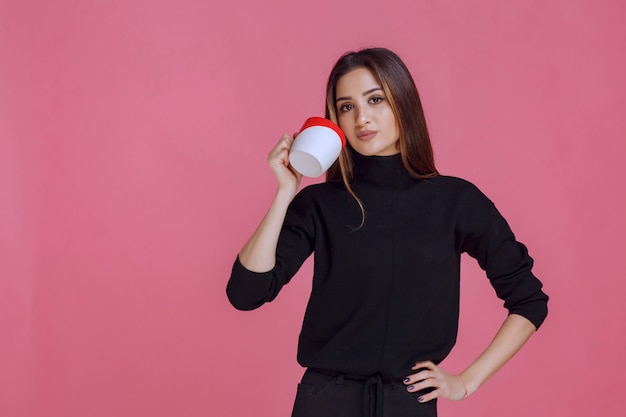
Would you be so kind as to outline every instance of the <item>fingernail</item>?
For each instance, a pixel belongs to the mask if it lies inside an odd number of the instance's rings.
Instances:
[[[404,382],[407,383],[411,380],[407,377],[407,378],[404,379]]]
[[[410,391],[414,390],[414,386],[409,386],[407,389]]]
[[[423,402],[424,400],[424,398],[422,397],[418,397],[418,402]]]

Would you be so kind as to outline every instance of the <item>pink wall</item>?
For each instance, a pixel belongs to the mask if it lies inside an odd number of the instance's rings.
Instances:
[[[275,302],[249,314],[230,308],[224,290],[234,256],[265,210],[275,186],[265,163],[266,153],[282,133],[296,131],[306,116],[323,113],[323,84],[333,61],[344,51],[377,44],[393,48],[407,61],[421,90],[441,171],[476,182],[497,204],[536,259],[536,270],[552,298],[548,322],[519,355],[468,401],[441,404],[441,416],[623,416],[626,338],[622,300],[626,287],[622,265],[626,248],[626,189],[621,161],[626,155],[626,58],[625,3],[617,0],[505,1],[406,1],[316,2],[196,0],[161,1],[3,0],[0,4],[0,416],[22,417],[145,416],[288,416],[301,370],[295,362],[296,340],[310,282],[310,264]],[[487,343],[505,314],[474,262],[467,261],[463,281],[462,316],[458,347],[444,365],[457,372]]]

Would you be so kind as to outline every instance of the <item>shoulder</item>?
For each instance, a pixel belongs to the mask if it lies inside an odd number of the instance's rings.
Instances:
[[[305,187],[300,190],[296,196],[296,199],[322,199],[327,198],[341,192],[345,190],[343,184],[339,183],[321,182],[323,183],[312,184]]]
[[[446,187],[458,190],[477,188],[473,183],[469,181],[459,177],[446,175],[438,175],[430,179],[424,181],[432,182],[442,187]]]
[[[457,228],[465,233],[479,233],[486,228],[486,226],[496,211],[493,203],[478,187],[468,180],[456,177],[440,175],[430,180],[438,188],[438,192],[442,197],[447,209],[454,213],[455,222]]]
[[[312,208],[320,205],[324,205],[326,202],[335,200],[339,194],[345,193],[344,184],[323,182],[306,186],[299,191],[293,200],[291,204],[296,207],[305,207]]]
[[[438,175],[430,179],[422,180],[427,184],[431,184],[438,193],[441,193],[455,200],[468,202],[475,201],[490,201],[486,195],[475,185],[469,181],[458,177],[443,175]]]
[[[286,215],[285,224],[296,224],[313,229],[321,217],[326,213],[341,212],[343,207],[339,207],[342,203],[345,207],[345,200],[344,195],[348,195],[342,185],[329,183],[320,183],[307,186],[301,189],[296,195],[290,204]]]

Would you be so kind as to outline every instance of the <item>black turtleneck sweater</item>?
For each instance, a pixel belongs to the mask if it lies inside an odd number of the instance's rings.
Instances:
[[[323,183],[303,188],[290,204],[280,236],[273,270],[263,273],[250,272],[236,259],[227,288],[229,300],[238,309],[251,310],[273,300],[310,254],[314,252],[314,273],[312,290],[299,340],[298,361],[303,366],[365,376],[380,374],[384,378],[400,379],[411,373],[411,367],[416,361],[429,360],[438,363],[445,358],[455,344],[458,326],[460,258],[463,251],[477,259],[508,312],[524,316],[538,328],[547,314],[547,296],[541,291],[542,283],[530,272],[533,262],[524,246],[516,240],[508,225],[489,199],[470,183],[457,178],[442,176],[421,180],[412,178],[404,168],[400,156],[366,157],[354,153],[355,179],[352,188],[365,206],[365,223],[361,229],[361,209],[341,183]]]

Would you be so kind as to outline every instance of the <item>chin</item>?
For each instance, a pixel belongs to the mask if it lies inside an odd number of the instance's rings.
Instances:
[[[389,156],[394,155],[399,153],[399,150],[389,151],[391,150],[385,149],[354,149],[360,154],[364,156]]]
[[[394,155],[400,153],[399,145],[396,140],[395,144],[384,143],[362,142],[357,142],[356,146],[351,143],[352,148],[361,155],[366,156],[389,156]]]
[[[363,146],[360,144],[361,146],[353,146],[353,149],[360,154],[364,156],[374,156],[382,150],[372,146]]]

